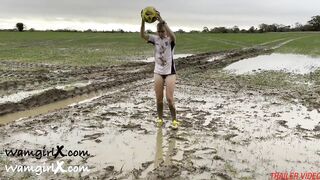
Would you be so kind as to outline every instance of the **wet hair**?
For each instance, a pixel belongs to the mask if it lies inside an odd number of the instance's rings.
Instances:
[[[163,22],[159,22],[157,25],[157,29],[161,29],[164,28],[164,23]]]

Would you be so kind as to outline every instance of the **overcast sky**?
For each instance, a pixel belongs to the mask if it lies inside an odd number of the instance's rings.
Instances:
[[[265,23],[269,24],[274,23],[288,25],[293,25],[297,22],[304,24],[313,16],[320,15],[320,0],[271,0],[267,1],[251,0],[0,0],[0,29],[13,28],[17,22],[23,22],[28,28],[42,29],[40,30],[65,28],[83,30],[88,29],[105,30],[109,30],[121,28],[125,30],[138,31],[141,23],[140,13],[141,9],[147,6],[153,6],[159,10],[162,16],[173,30],[183,29],[188,31],[193,29],[198,30],[202,30],[205,25],[209,28],[220,26],[231,27],[237,25],[241,28],[247,28],[253,25],[257,27],[260,23]],[[155,24],[148,24],[146,28],[154,30]]]

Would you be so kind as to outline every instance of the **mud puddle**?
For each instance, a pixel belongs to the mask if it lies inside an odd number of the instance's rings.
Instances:
[[[306,74],[314,71],[320,68],[320,58],[312,57],[304,55],[290,54],[284,54],[274,53],[270,55],[262,55],[255,57],[239,61],[232,64],[223,69],[230,71],[237,74],[241,74],[257,72],[270,70],[281,71],[289,72],[299,74]]]
[[[36,70],[41,76],[53,77],[52,81],[48,81],[48,80],[37,82],[31,86],[27,92],[16,90],[17,82],[15,81],[5,83],[3,89],[13,89],[18,92],[12,92],[8,95],[4,96],[2,100],[7,101],[12,97],[17,99],[17,93],[19,98],[19,102],[13,101],[0,104],[0,114],[2,115],[18,111],[22,111],[47,104],[57,101],[103,89],[107,89],[113,86],[116,86],[130,82],[136,81],[152,75],[153,70],[152,63],[143,64],[139,63],[130,63],[123,65],[105,69],[97,67],[71,67],[69,71],[64,71],[67,67],[52,66],[23,63],[7,62],[3,62],[10,66],[15,67],[46,68],[53,68],[50,70]],[[209,67],[205,64],[212,63],[207,61],[207,60],[218,54],[225,54],[225,52],[220,52],[216,53],[207,53],[196,55],[178,55],[177,67],[182,69],[186,67],[194,67],[192,65],[201,66],[198,68]],[[220,63],[229,63],[228,58],[234,58],[233,61],[236,61],[238,56],[242,57],[247,52],[256,53],[260,53],[261,50],[255,49],[250,49],[246,50],[236,50],[228,54],[225,59],[214,62],[211,66],[214,66]],[[54,86],[59,86],[60,78],[63,78],[65,82],[63,86],[59,88],[50,88],[49,84],[56,83],[59,84]],[[72,81],[75,82],[80,82],[85,80],[89,83],[79,84],[76,86],[70,86],[68,82]],[[8,73],[11,74],[17,73],[9,71]],[[21,81],[23,82],[27,85],[27,81]],[[20,94],[26,94],[25,96],[21,96]],[[61,70],[61,73],[55,73]],[[135,67],[139,65],[139,69]],[[47,91],[42,92],[43,89]]]
[[[170,178],[191,179],[208,179],[212,178],[237,179],[245,178],[254,179],[268,179],[273,171],[297,171],[302,172],[319,169],[318,153],[319,129],[319,115],[298,104],[289,104],[273,96],[263,96],[256,92],[233,93],[232,91],[216,89],[210,86],[200,87],[185,85],[181,83],[177,84],[176,97],[176,102],[178,117],[183,122],[181,127],[178,131],[174,131],[169,128],[170,123],[169,108],[165,105],[165,127],[156,129],[154,122],[156,114],[153,88],[153,84],[145,84],[142,90],[140,85],[134,88],[124,89],[116,93],[105,95],[89,101],[62,109],[58,111],[17,122],[1,127],[0,145],[6,149],[17,148],[31,148],[54,147],[59,144],[63,144],[66,148],[88,150],[92,155],[84,159],[73,157],[64,157],[58,158],[70,164],[78,164],[90,166],[90,172],[74,174],[55,174],[45,173],[40,177],[47,178],[64,178],[69,177],[84,178],[88,177],[109,179],[116,178],[125,178],[166,179]],[[7,164],[21,163],[26,164],[38,164],[43,161],[48,162],[53,160],[28,158],[23,159],[8,157],[5,160]],[[1,174],[12,176],[2,170]]]
[[[225,55],[218,55],[213,57],[206,61],[210,62],[220,60],[225,58],[227,56]]]
[[[0,116],[0,124],[4,124],[17,120],[22,120],[23,118],[36,116],[42,114],[46,114],[53,111],[65,108],[69,106],[74,106],[78,104],[85,103],[97,98],[98,98],[103,95],[111,94],[117,92],[122,88],[124,88],[120,86],[119,89],[112,88],[107,90],[103,90],[95,91],[89,93],[62,100],[52,103],[47,104],[37,107],[32,108],[32,109],[4,115]],[[89,83],[90,85],[90,82],[86,83],[73,83],[72,85],[58,86],[55,88],[63,89],[74,88],[75,86],[79,87],[81,86],[85,86]],[[146,81],[140,82],[139,81],[134,84],[137,85],[146,83],[150,83],[150,81]],[[13,100],[16,100],[22,96],[16,96],[19,97]]]
[[[64,73],[57,74],[52,72],[67,68],[53,67],[52,70],[44,71],[49,73],[44,76],[54,76],[46,80],[29,84],[29,80],[21,80],[22,84],[20,84],[16,81],[12,81],[4,83],[0,87],[0,89],[9,90],[11,93],[6,93],[1,97],[0,114],[3,115],[14,112],[27,110],[36,107],[62,100],[90,93],[96,91],[107,89],[143,79],[149,75],[152,71],[147,64],[135,63],[129,63],[119,66],[115,66],[111,68],[89,67],[75,67],[69,68],[73,71],[68,71]],[[14,67],[21,66],[37,67],[41,65],[27,64],[21,64],[5,62]],[[137,70],[136,66],[139,66],[138,71],[132,71],[132,69]],[[8,73],[16,73],[10,71]],[[18,85],[22,87],[17,88]],[[60,81],[62,77],[63,81]],[[22,91],[21,89],[27,89]]]
[[[100,95],[104,93],[100,92],[92,92],[92,93],[79,96],[72,98],[61,100],[57,102],[48,104],[38,107],[33,108],[29,110],[21,111],[14,113],[7,114],[2,116],[0,116],[0,124],[5,124],[15,120],[20,120],[23,118],[36,116],[41,114],[45,114],[56,110],[64,108],[75,103],[78,103],[85,100],[100,96]]]
[[[79,82],[65,85],[61,85],[44,89],[35,90],[31,91],[21,91],[17,93],[12,94],[0,97],[0,104],[8,102],[18,102],[22,101],[22,100],[32,96],[35,95],[42,93],[49,90],[56,89],[66,90],[76,88],[78,88],[90,85],[92,83],[89,81],[87,82]]]
[[[41,90],[25,91],[23,91],[13,94],[0,97],[0,104],[6,103],[9,102],[18,102],[33,95],[39,94],[48,90],[50,89],[43,89]]]

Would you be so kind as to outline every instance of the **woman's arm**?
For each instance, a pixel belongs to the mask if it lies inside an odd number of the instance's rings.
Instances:
[[[145,39],[147,42],[149,38],[149,35],[145,33],[145,21],[142,19],[140,31],[140,34],[141,38]]]
[[[156,10],[158,16],[157,17],[159,22],[162,23],[163,23],[168,35],[173,42],[176,42],[176,37],[172,30],[171,30],[167,24],[162,18],[160,15],[160,12]]]

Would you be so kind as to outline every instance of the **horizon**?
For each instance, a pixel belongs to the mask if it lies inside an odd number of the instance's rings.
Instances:
[[[140,30],[141,19],[140,14],[141,9],[147,6],[151,6],[155,7],[160,11],[162,16],[167,22],[173,31],[181,29],[185,31],[197,30],[202,31],[204,26],[209,28],[218,27],[223,27],[230,28],[237,26],[241,29],[247,29],[253,26],[257,28],[261,23],[270,24],[288,25],[292,26],[296,23],[306,24],[312,17],[317,15],[320,2],[315,0],[306,0],[305,2],[285,0],[280,0],[276,2],[256,2],[248,0],[240,0],[236,2],[229,0],[222,2],[213,2],[209,0],[200,0],[196,2],[189,0],[179,0],[173,1],[165,0],[160,2],[155,0],[146,1],[131,1],[125,0],[121,1],[111,0],[104,1],[98,0],[87,1],[83,0],[76,1],[72,0],[67,1],[57,0],[53,2],[48,0],[32,0],[22,3],[17,0],[4,0],[0,9],[2,13],[0,16],[0,29],[10,29],[15,28],[16,23],[21,22],[26,25],[27,29],[33,28],[37,30],[45,30],[72,29],[82,31],[90,29],[100,31],[108,31],[120,29],[135,32]],[[155,31],[155,23],[151,24],[146,24],[146,28]]]

